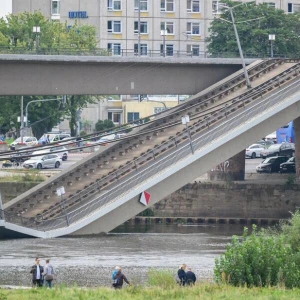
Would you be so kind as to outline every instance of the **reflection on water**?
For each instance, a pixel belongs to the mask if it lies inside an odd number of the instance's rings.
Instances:
[[[121,265],[125,273],[136,283],[143,283],[146,279],[147,271],[151,268],[167,268],[175,271],[180,264],[185,263],[193,269],[198,277],[211,278],[215,258],[224,251],[226,244],[230,241],[232,234],[242,234],[242,226],[211,226],[163,225],[157,224],[149,226],[137,226],[133,227],[126,225],[119,227],[110,234],[103,236],[60,238],[44,240],[38,239],[4,240],[0,241],[0,285],[6,284],[15,285],[30,285],[30,267],[34,262],[34,257],[39,256],[44,264],[45,258],[50,258],[57,271],[57,282],[61,283],[72,284],[76,283],[81,286],[111,285],[111,270],[117,265]]]

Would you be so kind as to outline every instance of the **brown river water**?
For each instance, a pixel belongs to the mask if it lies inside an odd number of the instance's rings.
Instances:
[[[34,258],[38,255],[41,259],[41,265],[45,264],[45,259],[50,258],[56,272],[55,284],[60,284],[84,286],[111,286],[111,273],[115,266],[121,266],[128,279],[136,284],[144,284],[147,279],[147,274],[150,269],[169,269],[176,274],[179,264],[186,263],[194,271],[199,280],[212,280],[214,261],[224,251],[226,246],[230,241],[233,234],[241,235],[243,228],[235,225],[205,226],[184,226],[173,225],[169,226],[157,224],[148,227],[142,226],[121,226],[111,233],[104,236],[61,238],[42,240],[44,239],[20,239],[0,240],[0,285],[30,286],[31,280],[30,268],[34,263]]]

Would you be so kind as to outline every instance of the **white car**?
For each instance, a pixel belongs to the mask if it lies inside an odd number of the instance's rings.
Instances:
[[[259,157],[260,157],[261,153],[261,152],[265,150],[265,147],[263,145],[259,144],[253,144],[247,148],[246,151],[246,157],[254,158]]]
[[[20,145],[33,146],[38,144],[38,140],[34,137],[30,137],[27,136],[23,137],[23,144],[21,141],[21,137],[18,138],[9,145],[11,146]]]
[[[23,167],[28,169],[33,168],[39,169],[48,168],[59,168],[62,163],[62,161],[60,157],[58,155],[54,154],[45,154],[47,155],[37,156],[33,157],[23,163]]]
[[[68,151],[66,147],[59,145],[58,146],[54,146],[50,148],[46,149],[38,150],[33,152],[32,155],[36,155],[40,154],[41,155],[49,153],[53,153],[53,152],[59,156],[62,160],[62,161],[66,161],[68,157]],[[57,152],[58,151],[60,152]]]

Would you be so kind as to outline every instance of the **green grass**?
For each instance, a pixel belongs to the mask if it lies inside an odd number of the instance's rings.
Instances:
[[[45,177],[39,174],[37,173],[39,172],[32,172],[28,173],[28,172],[21,175],[22,174],[15,174],[10,176],[6,176],[0,177],[0,182],[34,182],[39,183],[44,181],[45,179]],[[0,300],[2,300],[1,297]]]
[[[208,299],[213,300],[236,300],[234,299],[243,300],[260,300],[264,299],[268,300],[275,299],[287,300],[300,299],[300,289],[290,290],[275,288],[252,288],[224,286],[219,286],[211,284],[201,284],[193,287],[182,287],[175,285],[169,288],[157,287],[151,287],[131,286],[116,291],[110,288],[87,289],[58,287],[51,290],[42,288],[41,289],[19,290],[0,290],[0,300],[38,300],[42,299],[77,300],[94,300],[103,299],[112,300],[116,299],[129,300],[135,300],[176,299],[199,299],[204,300]]]

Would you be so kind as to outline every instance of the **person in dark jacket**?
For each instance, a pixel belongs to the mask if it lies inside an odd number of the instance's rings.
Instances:
[[[191,271],[191,268],[188,268],[186,274],[185,272],[186,280],[186,285],[194,285],[196,281],[196,277],[194,272]]]
[[[39,258],[36,258],[35,261],[35,265],[33,265],[30,272],[32,275],[32,284],[33,286],[42,287],[43,285],[43,275],[42,275],[44,271],[43,267],[39,265],[40,261]]]
[[[185,270],[186,268],[186,264],[182,264],[179,268],[178,273],[177,272],[180,281],[180,285],[184,286],[186,282],[186,274]]]
[[[126,277],[122,272],[122,269],[120,267],[116,267],[116,271],[117,270],[119,271],[114,275],[113,280],[113,284],[112,284],[115,289],[121,289],[123,285],[124,281],[129,285],[130,285],[130,284]]]

